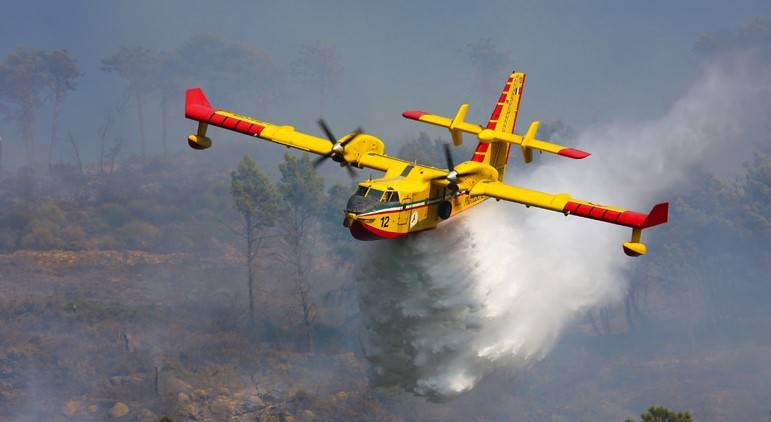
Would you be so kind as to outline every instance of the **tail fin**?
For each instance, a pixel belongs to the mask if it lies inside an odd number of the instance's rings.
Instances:
[[[525,79],[524,73],[513,72],[509,77],[498,100],[487,125],[487,129],[491,129],[497,132],[513,133],[519,108],[519,106]],[[493,166],[498,172],[501,178],[504,175],[508,160],[510,144],[505,142],[497,142],[488,144],[480,142],[477,146],[474,154],[472,158],[473,161],[482,162]]]

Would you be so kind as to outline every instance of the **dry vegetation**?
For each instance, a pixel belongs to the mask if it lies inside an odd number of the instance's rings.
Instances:
[[[669,246],[666,254],[652,255],[640,269],[633,301],[601,311],[576,324],[546,360],[516,374],[498,373],[485,380],[475,390],[448,403],[431,403],[395,389],[369,387],[368,365],[360,350],[354,245],[331,214],[347,189],[332,188],[315,215],[309,243],[327,245],[313,253],[311,299],[317,312],[312,322],[313,349],[309,349],[305,319],[290,279],[296,270],[276,256],[292,254],[282,242],[270,242],[257,259],[256,325],[250,325],[242,240],[224,224],[239,220],[227,190],[228,172],[211,168],[204,176],[196,163],[179,160],[122,163],[113,174],[86,174],[75,182],[45,177],[22,180],[7,176],[2,185],[0,277],[0,419],[117,420],[157,420],[165,415],[179,420],[509,420],[513,414],[524,420],[621,420],[657,403],[689,410],[700,420],[750,420],[759,414],[771,377],[769,330],[771,320],[765,311],[769,296],[767,227],[756,223],[768,207],[769,163],[761,158],[748,169],[747,178],[729,186],[709,178],[675,202],[673,217],[684,223],[661,230],[655,243]],[[703,237],[717,235],[737,253],[728,253],[707,241],[698,252],[691,245]],[[706,214],[704,205],[730,196],[738,206]],[[724,279],[732,271],[741,276]],[[186,175],[196,173],[194,184]],[[21,184],[34,189],[20,191]]]

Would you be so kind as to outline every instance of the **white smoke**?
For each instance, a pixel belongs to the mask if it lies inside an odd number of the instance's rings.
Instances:
[[[620,244],[630,237],[630,229],[503,202],[488,201],[440,228],[405,241],[377,244],[377,256],[364,264],[360,285],[362,310],[368,331],[365,344],[375,384],[393,385],[440,400],[469,390],[485,375],[496,368],[518,369],[543,358],[555,344],[564,328],[588,309],[621,301],[627,288],[626,271],[634,261],[623,254]],[[729,173],[766,139],[771,105],[771,77],[746,55],[710,65],[660,118],[645,122],[609,124],[589,129],[573,145],[595,154],[581,162],[543,155],[537,168],[525,178],[508,183],[555,193],[568,192],[578,198],[647,212],[655,202],[667,200],[665,193],[687,182],[693,172]],[[652,254],[663,246],[652,241],[648,246]],[[512,162],[518,158],[512,150]]]

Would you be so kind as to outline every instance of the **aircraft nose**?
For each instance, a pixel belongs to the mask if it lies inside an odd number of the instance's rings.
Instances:
[[[357,214],[353,212],[347,211],[345,214],[345,218],[343,222],[343,226],[346,227],[350,227],[357,219]]]

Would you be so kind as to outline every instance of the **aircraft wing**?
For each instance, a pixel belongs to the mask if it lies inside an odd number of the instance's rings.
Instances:
[[[276,125],[212,107],[202,90],[198,87],[186,90],[185,113],[186,118],[199,122],[197,134],[188,136],[188,142],[193,149],[204,149],[211,146],[211,141],[206,135],[208,126],[216,126],[250,136],[256,137],[289,147],[320,155],[331,155],[334,144],[327,139],[296,131],[292,126]],[[345,161],[360,168],[364,167],[387,172],[391,168],[407,166],[407,162],[384,155],[384,145],[379,139],[363,134],[345,146],[344,151]]]
[[[503,142],[519,145],[522,150],[524,161],[528,162],[532,161],[532,150],[537,150],[575,159],[583,159],[591,154],[577,149],[534,138],[541,122],[533,122],[525,135],[495,131],[476,124],[465,122],[465,118],[468,108],[468,104],[462,104],[458,110],[454,118],[445,117],[420,111],[407,111],[403,113],[403,117],[449,129],[454,142],[458,146],[462,143],[461,133],[475,134],[482,143]]]
[[[471,196],[483,195],[495,198],[563,213],[567,215],[574,215],[582,217],[629,227],[633,229],[632,242],[624,243],[624,249],[627,255],[634,256],[643,255],[646,251],[646,246],[640,242],[641,230],[665,223],[668,219],[668,203],[661,203],[654,206],[650,212],[646,214],[610,206],[597,204],[572,198],[568,193],[551,194],[506,184],[501,182],[483,181],[474,185],[470,192]]]

